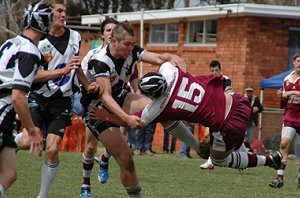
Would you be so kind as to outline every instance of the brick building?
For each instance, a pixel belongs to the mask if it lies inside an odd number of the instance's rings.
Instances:
[[[229,5],[208,6],[167,10],[156,10],[126,13],[117,13],[115,15],[120,22],[127,20],[133,24],[135,28],[137,36],[137,43],[141,44],[147,50],[158,53],[165,52],[175,53],[183,57],[186,61],[188,66],[187,71],[195,75],[210,73],[208,66],[211,60],[218,59],[222,64],[223,73],[231,78],[236,92],[243,93],[245,86],[252,85],[255,89],[255,95],[260,96],[260,80],[267,78],[287,70],[292,64],[291,60],[293,53],[300,49],[300,7],[266,5],[252,4],[227,4]],[[264,107],[279,108],[279,101],[275,94],[275,90],[264,90]],[[104,19],[105,15],[91,15],[82,17],[82,25],[99,24]],[[91,48],[91,39],[85,39],[82,44],[82,50],[81,54],[83,55]],[[140,68],[141,73],[156,70],[156,66],[152,66],[144,63]],[[96,38],[94,35],[89,38]]]

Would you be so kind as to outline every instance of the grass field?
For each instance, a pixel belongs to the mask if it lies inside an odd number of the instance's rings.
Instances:
[[[268,167],[261,167],[240,171],[233,169],[217,167],[213,170],[209,171],[200,169],[199,164],[205,161],[196,157],[189,159],[181,158],[177,155],[168,155],[158,154],[154,156],[135,156],[134,158],[145,198],[247,198],[277,198],[300,197],[300,190],[296,190],[298,166],[296,160],[290,160],[286,171],[285,186],[281,189],[272,189],[268,186],[268,182],[273,181],[276,171]],[[35,157],[29,155],[27,151],[19,151],[17,154],[18,172],[18,180],[6,193],[6,198],[35,198],[39,190],[41,164],[43,163],[44,157],[36,159]],[[49,194],[49,198],[78,198],[80,187],[82,180],[81,157],[82,153],[60,153],[61,165],[54,184]],[[99,184],[97,178],[98,166],[94,166],[92,180],[92,197],[103,198],[126,198],[127,196],[125,191],[121,184],[119,177],[119,169],[115,161],[112,158],[110,166],[110,177],[107,184]]]

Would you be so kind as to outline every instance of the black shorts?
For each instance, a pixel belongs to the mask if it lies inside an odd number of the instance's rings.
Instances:
[[[17,146],[15,142],[14,141],[13,132],[14,128],[14,124],[16,115],[14,109],[12,109],[9,111],[4,115],[4,109],[6,109],[8,108],[4,106],[0,109],[1,113],[1,118],[3,115],[3,119],[1,123],[0,124],[0,150],[1,152],[4,147],[9,147],[16,148]]]
[[[83,119],[83,120],[86,125],[90,130],[95,137],[99,140],[99,135],[105,130],[112,127],[120,127],[111,123],[98,120],[90,120],[87,114],[86,113]],[[127,96],[128,92],[123,92],[125,93],[121,96],[113,99],[117,102],[120,107],[122,107],[126,96]]]
[[[29,98],[29,106],[32,118],[35,125],[44,131],[46,135],[49,133],[59,135],[57,136],[63,137],[64,133],[66,127],[71,125],[72,107],[71,97],[59,97],[47,98],[31,94]]]

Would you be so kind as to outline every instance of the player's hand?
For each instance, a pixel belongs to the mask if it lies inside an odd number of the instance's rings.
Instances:
[[[41,132],[36,128],[35,127],[34,131],[28,132],[28,139],[30,146],[30,153],[40,157],[42,155],[43,147],[43,138]]]
[[[87,89],[88,92],[91,93],[97,93],[99,90],[99,86],[96,82],[92,82],[91,85],[90,83]]]
[[[283,97],[283,90],[282,89],[278,89],[276,93],[278,97]]]
[[[172,58],[170,62],[174,65],[178,66],[181,70],[186,71],[186,64],[184,60],[185,59],[183,59],[180,57],[176,55],[172,56]]]
[[[141,123],[141,119],[138,117],[134,115],[129,115],[131,116],[128,116],[125,122],[126,122],[129,128],[133,128],[136,129],[141,128],[140,123]]]
[[[94,105],[92,106],[90,106],[88,110],[89,111],[88,115],[89,113],[89,118],[92,120],[106,120],[110,113],[104,108],[102,107],[98,107]]]
[[[253,108],[252,112],[255,113],[259,111],[259,108],[257,107],[253,107]]]
[[[284,98],[288,98],[291,94],[292,95],[291,91],[283,91],[282,93],[282,97]]]
[[[64,68],[64,74],[66,75],[70,73],[72,71],[70,70],[77,69],[81,64],[81,60],[79,56],[74,56],[67,64]]]

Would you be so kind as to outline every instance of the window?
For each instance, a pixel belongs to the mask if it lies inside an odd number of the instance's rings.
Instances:
[[[215,20],[206,20],[202,21],[192,21],[188,23],[188,29],[187,34],[188,32],[187,39],[187,43],[190,44],[212,44],[216,43],[217,29],[217,21]]]
[[[178,42],[178,24],[172,23],[170,24],[152,24],[150,27],[150,44],[177,44]]]
[[[289,39],[288,48],[288,67],[290,68],[294,68],[293,61],[293,57],[296,52],[300,51],[300,27],[291,27],[289,30]]]

